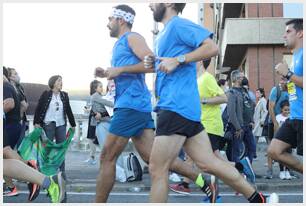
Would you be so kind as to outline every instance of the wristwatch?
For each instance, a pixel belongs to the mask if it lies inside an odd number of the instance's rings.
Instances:
[[[176,58],[180,65],[181,65],[185,63],[186,59],[185,55],[180,55],[177,57]]]
[[[291,76],[295,74],[293,72],[289,70],[286,76],[284,77],[288,80],[290,80],[290,78],[293,77]]]
[[[207,99],[203,99],[202,102],[202,104],[207,104]]]

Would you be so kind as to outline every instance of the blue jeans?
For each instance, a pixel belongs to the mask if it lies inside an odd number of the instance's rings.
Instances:
[[[110,124],[109,122],[101,122],[97,124],[96,129],[96,134],[99,144],[100,148],[102,149],[107,136],[109,134],[109,130]]]
[[[21,124],[17,122],[18,123],[10,123],[5,125],[7,134],[7,138],[9,141],[9,143],[12,149],[14,149],[17,144],[18,141],[20,137],[21,129]]]
[[[43,128],[47,137],[52,141],[55,139],[57,144],[65,141],[66,139],[66,125],[64,125],[56,127],[56,123],[54,122],[50,122],[49,124],[45,124],[44,123]],[[65,160],[60,167],[60,171],[64,172],[65,170]]]
[[[229,160],[229,161],[238,162],[240,161],[241,150],[242,146],[242,142],[244,143],[245,147],[245,152],[247,153],[243,154],[248,157],[252,163],[252,161],[256,152],[256,142],[252,132],[252,128],[249,126],[244,126],[243,129],[244,133],[242,138],[237,138],[234,136],[231,142],[229,140],[226,153]],[[233,129],[231,130],[234,135],[235,131],[235,130]]]
[[[242,139],[241,138],[237,138],[234,136],[232,140],[228,143],[227,152],[226,151],[228,159],[228,160],[234,162],[239,162],[240,160],[240,156],[241,152],[240,150],[242,142]]]
[[[253,134],[251,126],[244,126],[244,136],[243,140],[245,144],[246,148],[246,152],[245,156],[247,156],[250,160],[251,164],[256,153],[256,143],[255,138]]]

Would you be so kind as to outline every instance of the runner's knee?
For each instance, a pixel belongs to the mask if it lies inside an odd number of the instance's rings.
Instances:
[[[104,146],[101,152],[100,159],[101,164],[103,161],[103,163],[108,162],[114,162],[115,164],[116,160],[116,152],[112,149],[108,147],[106,147]]]
[[[161,163],[154,160],[155,159],[150,159],[149,167],[149,171],[151,175],[152,178],[153,176],[153,178],[157,176],[160,176],[160,174],[165,173],[167,173],[169,170],[169,166],[166,165],[168,164],[161,164]]]
[[[278,148],[273,146],[274,145],[270,145],[268,148],[267,152],[269,157],[271,157],[271,158],[276,160],[277,158],[281,153],[281,152]]]

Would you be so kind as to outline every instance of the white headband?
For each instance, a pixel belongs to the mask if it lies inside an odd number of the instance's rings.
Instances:
[[[131,24],[133,24],[134,20],[134,17],[136,17],[132,14],[128,12],[122,11],[124,10],[114,8],[112,11],[111,16],[115,18],[121,18],[123,19],[127,22]]]

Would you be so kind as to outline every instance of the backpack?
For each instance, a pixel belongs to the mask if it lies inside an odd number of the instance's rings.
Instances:
[[[242,93],[243,99],[243,118],[244,122],[247,121],[248,123],[253,122],[254,111],[255,109],[255,104],[250,97],[248,91],[244,89],[243,89]]]
[[[139,161],[137,157],[134,153],[133,154],[132,152],[127,155],[123,156],[123,166],[126,176],[127,182],[137,181],[141,181],[142,180],[142,176],[143,174],[141,166]]]
[[[224,131],[226,131],[226,128],[228,124],[229,118],[228,111],[227,113],[228,108],[227,110],[227,104],[222,114],[222,119]]]

